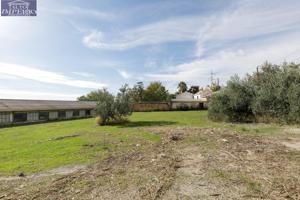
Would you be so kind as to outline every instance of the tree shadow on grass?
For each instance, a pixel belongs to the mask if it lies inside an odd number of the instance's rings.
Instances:
[[[122,128],[140,127],[159,126],[165,126],[177,124],[177,122],[169,121],[137,121],[133,122],[127,122],[122,124],[116,125]]]

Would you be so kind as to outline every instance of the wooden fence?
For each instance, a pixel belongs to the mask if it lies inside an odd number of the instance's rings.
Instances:
[[[171,110],[171,102],[146,102],[142,103],[133,103],[132,106],[133,111],[138,112],[142,112],[159,111],[167,111]]]
[[[198,101],[192,100],[188,100],[186,101],[180,101],[160,102],[147,102],[135,103],[131,104],[132,108],[134,112],[142,112],[161,111],[182,110],[200,110],[207,109],[207,102],[205,101]]]

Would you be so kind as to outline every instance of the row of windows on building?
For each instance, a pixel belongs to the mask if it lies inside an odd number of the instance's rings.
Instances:
[[[24,112],[4,113],[0,113],[0,124],[12,123],[12,122],[16,123],[20,122],[33,121],[43,121],[59,119],[67,119],[83,117],[88,117],[92,115],[91,110],[74,110],[72,111],[55,111],[47,112],[49,111],[35,112]]]

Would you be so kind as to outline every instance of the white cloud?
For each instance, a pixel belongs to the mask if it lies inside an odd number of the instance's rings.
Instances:
[[[39,24],[39,21],[35,19],[33,20],[28,19],[30,18],[25,18],[21,20],[19,20],[14,17],[0,17],[0,34],[1,46],[4,47],[20,42],[26,38],[34,37],[39,31],[37,31],[36,26],[42,26],[42,24]],[[13,33],[19,32],[17,31],[22,30],[22,34],[17,35]]]
[[[106,34],[101,31],[97,30],[93,30],[89,33],[83,38],[83,42],[87,47],[92,48],[104,49],[113,50],[124,50],[144,45],[151,45],[169,42],[182,41],[187,41],[196,40],[198,37],[198,28],[199,30],[201,25],[206,19],[198,16],[186,16],[188,17],[173,18],[166,20],[146,25],[133,29],[126,30],[112,36],[109,36],[112,34]]]
[[[18,80],[18,78],[14,76],[4,74],[0,74],[0,80]]]
[[[175,66],[170,66],[160,73],[152,74],[147,74],[146,77],[151,80],[175,81],[188,80],[195,83],[207,84],[209,79],[210,72],[212,71],[217,72],[217,75],[223,82],[229,79],[233,74],[243,74],[247,72],[253,72],[257,66],[262,64],[263,62],[268,61],[274,63],[279,64],[286,60],[289,61],[300,62],[300,42],[298,38],[298,34],[289,34],[285,38],[279,37],[260,44],[255,43],[255,45],[250,44],[242,48],[234,49],[223,49],[208,57],[195,60],[190,62]]]
[[[148,58],[148,60],[147,58],[144,64],[144,67],[147,68],[156,68],[158,65],[158,63],[154,60]]]
[[[125,79],[127,79],[131,78],[131,74],[130,74],[124,70],[121,70],[119,69],[117,70],[120,75],[121,76]]]
[[[253,0],[251,1],[247,0],[245,1],[241,1],[234,10],[230,10],[220,14],[208,21],[207,21],[201,32],[197,41],[198,47],[197,55],[200,56],[208,49],[212,46],[221,46],[230,43],[230,45],[235,42],[247,42],[247,40],[259,37],[269,36],[273,34],[281,34],[300,31],[300,13],[299,9],[300,3],[299,1],[265,1],[264,3],[258,0]]]
[[[153,45],[170,42],[183,41],[195,41],[197,44],[197,50],[196,55],[200,56],[204,54],[206,50],[212,46],[219,46],[234,40],[248,39],[269,34],[273,34],[288,31],[292,31],[299,28],[300,19],[299,2],[293,0],[285,2],[276,0],[263,2],[256,0],[245,0],[237,2],[235,7],[217,13],[213,13],[209,16],[196,16],[196,15],[172,18],[148,24],[135,28],[108,34],[100,30],[94,30],[90,31],[84,36],[82,41],[87,47],[92,48],[111,50],[124,50],[145,45]]]
[[[9,89],[9,90],[0,89],[0,98],[6,97],[4,98],[7,99],[28,99],[47,100],[77,100],[75,99],[81,95],[75,94],[64,94],[58,93],[40,92],[27,91],[13,90]]]
[[[55,84],[57,84],[69,86],[83,88],[93,88],[93,89],[105,87],[107,85],[91,81],[79,80],[56,72],[52,72],[31,67],[22,65],[11,64],[5,63],[0,63],[0,75],[12,76],[14,77],[32,80],[44,83]]]
[[[84,8],[76,6],[66,6],[61,4],[57,4],[54,9],[46,5],[40,6],[39,10],[42,11],[46,11],[52,13],[70,16],[78,16],[83,17],[94,18],[100,20],[112,20],[116,18],[116,16],[110,13],[93,9]],[[53,3],[51,0],[51,4]]]
[[[247,72],[252,72],[259,65],[266,61],[268,61],[279,64],[285,61],[291,61],[300,62],[300,43],[299,39],[300,31],[300,10],[298,9],[300,5],[300,1],[268,1],[264,2],[252,0],[239,2],[234,9],[219,14],[207,20],[200,30],[195,54],[198,58],[192,61],[175,66],[173,65],[167,67],[156,73],[147,74],[145,77],[151,80],[159,80],[176,81],[185,80],[203,84],[208,83],[209,75],[212,70],[217,72],[219,77],[225,81],[233,74],[244,74]]]
[[[83,72],[71,72],[74,74],[78,76],[85,77],[85,78],[89,78],[94,77],[94,74]]]
[[[84,16],[93,17],[100,19],[107,20],[111,20],[115,18],[115,16],[113,14],[97,10],[92,9],[88,9],[72,6],[74,7],[70,7],[65,10],[64,11],[65,14],[80,15]]]

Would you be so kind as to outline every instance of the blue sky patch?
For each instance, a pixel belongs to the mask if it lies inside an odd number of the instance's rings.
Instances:
[[[170,91],[174,92],[179,81],[185,81],[190,85],[197,85],[204,86],[208,84],[211,71],[215,72],[223,85],[234,74],[244,75],[255,70],[257,66],[267,61],[277,64],[287,61],[300,62],[300,0],[239,0],[192,0],[188,1],[176,0],[155,0],[151,1],[129,0],[113,0],[109,1],[99,0],[80,1],[68,0],[44,0],[38,2],[38,17],[0,17],[0,98],[57,99],[73,100],[82,95],[92,90],[105,87],[115,93],[122,84],[128,83],[132,85],[142,80],[146,85],[152,81],[162,81]],[[2,0],[2,12],[3,8],[7,9],[7,3],[13,0]],[[15,0],[21,2],[32,2],[32,0]],[[34,4],[30,4],[29,9],[33,9]]]

